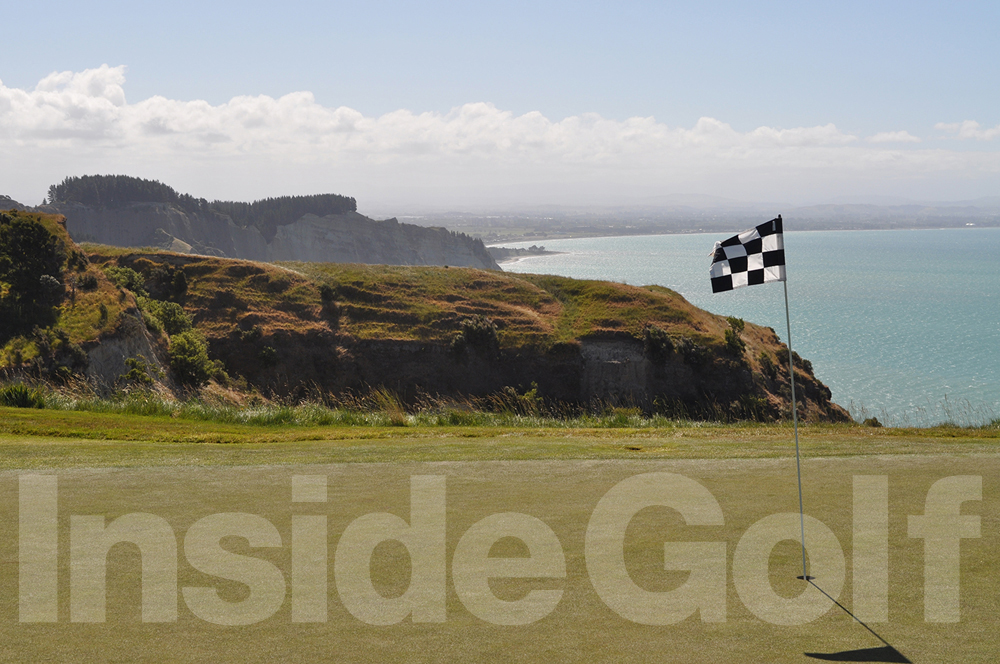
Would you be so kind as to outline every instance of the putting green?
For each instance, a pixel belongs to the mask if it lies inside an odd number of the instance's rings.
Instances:
[[[0,558],[5,563],[0,582],[0,657],[8,661],[409,661],[788,662],[856,658],[883,644],[836,606],[801,625],[783,625],[758,617],[737,585],[736,552],[756,524],[773,514],[798,512],[794,459],[780,454],[779,431],[758,441],[706,442],[709,459],[671,457],[697,456],[688,443],[672,435],[510,436],[469,441],[457,436],[348,441],[247,445],[116,444],[8,437],[2,444],[9,470],[0,473]],[[813,439],[803,465],[805,511],[830,529],[844,557],[845,581],[837,599],[850,610],[854,605],[854,525],[857,510],[854,497],[855,476],[887,476],[887,621],[872,621],[869,626],[913,662],[991,662],[1000,658],[994,627],[1000,594],[1000,560],[997,523],[1000,512],[1000,457],[981,441],[958,448],[926,446],[935,453],[837,455],[836,435],[827,440]],[[669,473],[701,484],[722,511],[723,525],[688,525],[677,511],[663,506],[640,509],[628,523],[621,544],[627,574],[643,593],[665,593],[690,581],[687,571],[664,571],[664,541],[725,543],[723,621],[706,622],[698,612],[673,624],[640,625],[609,606],[595,589],[593,564],[585,558],[586,531],[600,501],[619,483],[648,473]],[[408,617],[389,625],[372,625],[350,613],[334,576],[340,537],[356,518],[385,511],[411,522],[411,477],[440,476],[446,485],[444,622],[414,622]],[[541,618],[526,625],[499,625],[472,614],[456,588],[454,555],[460,539],[478,522],[499,513],[520,513],[539,519],[554,534],[565,561],[565,577],[490,579],[489,590],[498,599],[514,603],[530,591],[561,590],[557,604]],[[138,512],[164,519],[178,544],[177,619],[162,623],[142,623],[139,548],[129,544],[115,545],[107,556],[106,619],[90,624],[71,621],[70,517],[97,514],[107,521]],[[195,569],[185,547],[189,529],[200,520],[219,513],[246,513],[267,520],[280,536],[281,546],[252,548],[236,531],[221,540],[223,549],[273,563],[285,576],[286,594],[273,613],[253,624],[226,627],[198,617],[183,590],[209,586],[234,607],[257,589]],[[928,622],[925,618],[925,540],[909,536],[909,516],[923,515],[929,490],[939,480],[956,476],[982,477],[982,499],[962,503],[961,515],[979,517],[981,536],[960,539],[960,615],[957,623]],[[34,473],[58,477],[58,621],[19,623],[18,540],[19,477]],[[292,516],[326,516],[328,557],[325,622],[293,622],[291,594]],[[419,575],[402,543],[388,541],[375,547],[368,571],[374,588],[391,603]],[[799,543],[784,539],[766,555],[770,592],[779,599],[817,592],[794,577],[802,572]],[[325,502],[292,502],[292,477],[303,475],[322,478],[327,488]],[[522,557],[528,549],[516,539],[502,538],[490,550],[491,557]],[[530,459],[538,445],[556,446],[550,456],[574,456],[584,447],[605,458]],[[414,461],[413,456],[436,458],[474,457],[472,444],[487,461]],[[731,451],[730,455],[710,451],[716,443]]]

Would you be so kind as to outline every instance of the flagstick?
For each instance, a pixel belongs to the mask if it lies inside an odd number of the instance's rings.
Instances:
[[[794,377],[794,367],[792,354],[790,322],[787,287],[787,280],[783,281],[786,310],[786,320],[789,356],[788,354],[793,417],[798,485],[798,493],[800,509],[800,528],[802,552],[802,560],[803,574],[801,578],[807,582],[812,578],[807,575],[804,529],[804,517],[802,487],[799,442],[797,427],[797,408]]]

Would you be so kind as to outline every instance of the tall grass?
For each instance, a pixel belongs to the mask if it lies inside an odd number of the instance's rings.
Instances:
[[[421,395],[408,405],[396,394],[384,388],[375,388],[364,393],[326,394],[317,391],[302,401],[286,402],[253,396],[241,403],[196,398],[177,400],[150,390],[135,390],[101,398],[82,385],[75,385],[56,391],[40,386],[29,388],[18,383],[0,387],[0,392],[12,396],[0,405],[20,406],[12,397],[23,392],[32,394],[31,406],[59,410],[160,417],[259,427],[302,426],[565,428],[606,428],[639,429],[692,426],[701,421],[755,424],[750,420],[738,420],[723,408],[710,409],[694,417],[680,404],[658,403],[651,414],[636,406],[596,401],[586,406],[543,400],[533,387],[522,394],[511,388],[487,396],[458,398]],[[896,427],[956,426],[966,428],[1000,428],[1000,417],[986,404],[975,406],[967,401],[945,401],[938,405],[895,416],[882,409],[875,412],[856,402],[851,402],[849,411],[858,424],[875,417],[880,425]]]
[[[848,410],[853,419],[860,423],[877,421],[881,426],[908,428],[923,428],[937,426],[953,426],[965,428],[1000,428],[1000,415],[995,408],[986,402],[974,403],[967,399],[950,400],[946,394],[942,401],[933,404],[928,398],[926,405],[921,405],[899,412],[890,412],[885,408],[869,408],[863,402],[851,400]]]
[[[44,406],[50,409],[128,415],[170,417],[179,419],[264,427],[277,426],[302,426],[443,427],[447,426],[539,428],[649,428],[676,425],[687,420],[659,415],[645,415],[638,407],[624,407],[595,403],[588,408],[559,403],[547,406],[533,389],[521,395],[512,389],[484,397],[440,398],[424,395],[408,406],[395,394],[381,387],[363,394],[322,395],[297,403],[286,403],[257,399],[251,404],[215,403],[197,399],[178,401],[148,390],[125,392],[104,398],[89,394],[69,391],[44,393]]]

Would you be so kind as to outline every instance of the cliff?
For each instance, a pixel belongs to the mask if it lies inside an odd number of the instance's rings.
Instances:
[[[68,235],[64,217],[34,212],[0,212],[0,282],[0,374],[32,376],[59,384],[84,379],[102,394],[140,388],[194,395],[207,382],[287,399],[364,393],[381,385],[413,404],[428,395],[450,398],[477,397],[507,399],[526,392],[565,413],[564,407],[597,410],[620,406],[686,418],[774,420],[790,415],[788,351],[772,330],[700,310],[670,289],[469,268],[301,262],[275,264],[200,255],[99,246],[82,251]],[[849,419],[804,359],[796,358],[795,376],[803,419],[824,421]],[[315,249],[280,225],[270,246],[295,255]],[[311,231],[314,245],[329,228],[324,219],[307,217],[299,222]],[[393,250],[420,252],[418,235],[409,246]],[[399,233],[393,222],[382,222],[386,234]],[[340,251],[362,251],[345,244]]]
[[[697,419],[779,419],[791,416],[787,349],[771,329],[732,321],[697,308],[670,289],[460,268],[291,262],[278,265],[165,252],[92,247],[89,257],[94,266],[128,267],[140,275],[151,298],[170,299],[182,305],[208,343],[211,359],[219,363],[232,379],[267,394],[294,399],[324,393],[361,393],[382,385],[412,403],[422,395],[485,396],[513,389],[523,393],[533,385],[546,400],[596,408],[618,405]],[[800,417],[815,421],[848,420],[847,412],[830,401],[830,391],[813,375],[811,365],[797,357],[795,367]],[[183,270],[187,290],[178,295],[163,276]]]
[[[133,202],[110,205],[91,205],[74,202],[60,202],[36,208],[40,212],[65,215],[67,229],[75,241],[126,247],[155,247],[195,254],[270,262],[283,260],[408,265],[448,265],[493,270],[500,269],[481,241],[440,228],[427,228],[390,220],[376,221],[355,212],[322,216],[307,214],[277,227],[269,242],[257,227],[237,225],[229,215],[210,210],[191,211],[173,203],[153,202]]]

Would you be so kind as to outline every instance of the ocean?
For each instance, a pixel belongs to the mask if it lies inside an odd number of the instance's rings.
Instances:
[[[834,401],[849,409],[855,418],[877,417],[884,425],[925,426],[949,421],[962,425],[987,423],[1000,417],[1000,228],[966,228],[933,230],[837,231],[787,232],[785,238],[792,349],[812,362],[817,377],[831,388]],[[777,282],[712,295],[708,273],[713,243],[745,229],[734,228],[730,234],[691,234],[546,240],[504,244],[522,248],[536,243],[561,254],[525,258],[501,265],[505,271],[555,274],[577,278],[608,280],[635,285],[657,284],[673,289],[700,308],[773,328],[787,342],[783,288]]]

